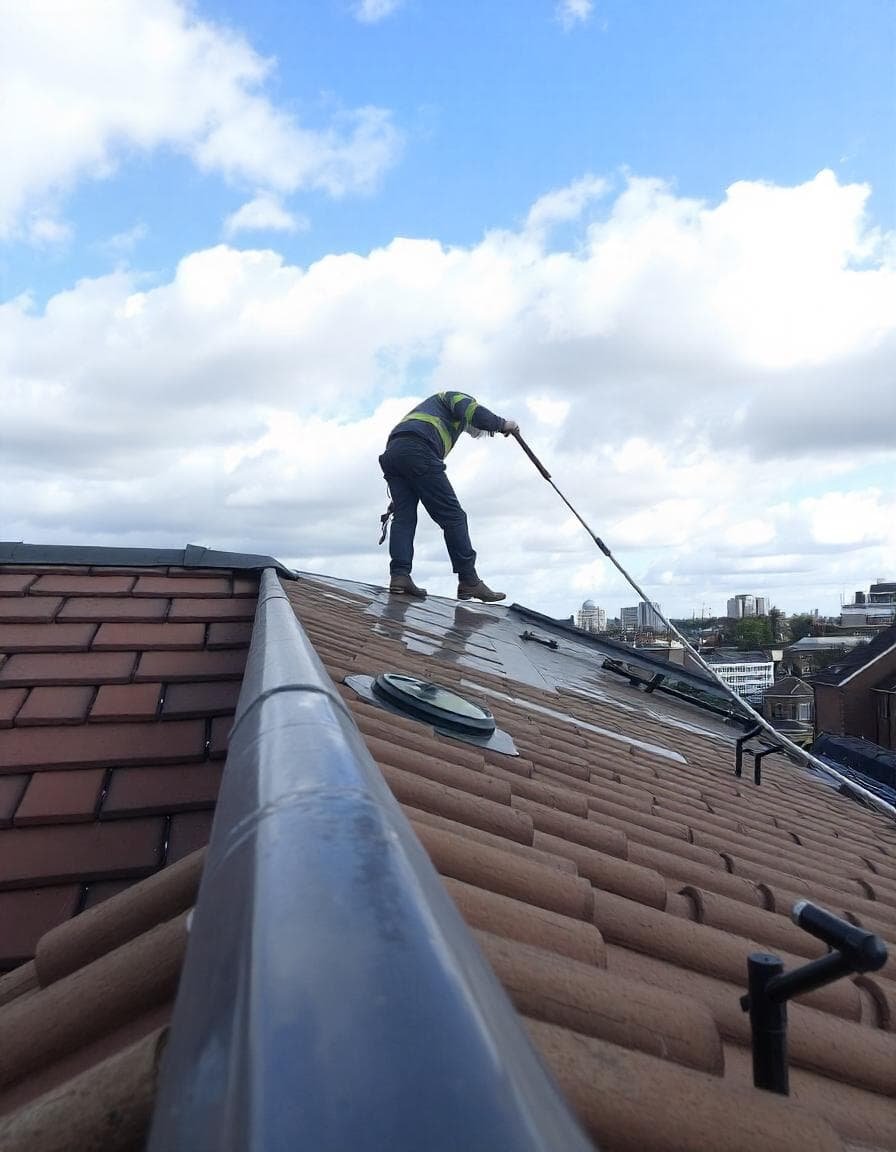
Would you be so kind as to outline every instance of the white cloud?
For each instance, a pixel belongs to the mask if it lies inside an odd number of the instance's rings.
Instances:
[[[282,231],[291,233],[308,226],[307,220],[287,211],[283,206],[279,197],[265,193],[260,193],[242,206],[225,220],[224,229],[226,235],[232,236],[241,231]]]
[[[558,0],[556,7],[556,15],[565,30],[569,30],[578,24],[585,23],[592,16],[593,0]]]
[[[171,280],[149,287],[136,271],[80,281],[37,311],[25,297],[0,306],[0,409],[3,413],[4,497],[0,537],[33,541],[208,545],[271,553],[300,566],[371,581],[385,577],[385,549],[375,547],[385,490],[376,461],[388,430],[416,396],[462,386],[499,414],[512,416],[562,492],[667,612],[720,609],[735,592],[766,594],[787,611],[827,606],[884,573],[896,579],[896,494],[893,489],[896,343],[896,265],[891,237],[875,235],[863,213],[868,190],[821,175],[794,189],[739,184],[718,204],[685,200],[658,181],[635,179],[599,204],[573,187],[549,193],[571,235],[563,248],[537,228],[492,232],[471,248],[446,247],[432,239],[400,239],[366,254],[331,255],[307,267],[290,266],[274,250],[238,251],[224,245],[187,255]],[[484,578],[506,585],[514,600],[566,616],[588,595],[613,615],[633,594],[512,439],[496,438],[459,445],[448,469],[467,510]],[[421,516],[417,552],[420,578],[437,592],[453,591],[440,532]],[[763,301],[761,286],[781,303],[780,284],[787,284],[788,326]]]
[[[404,0],[358,0],[353,9],[356,19],[363,23],[376,23],[386,18],[398,9],[402,4]]]
[[[53,206],[77,181],[108,178],[130,153],[169,148],[188,156],[197,166],[233,181],[282,193],[313,186],[334,195],[371,188],[397,157],[401,140],[387,110],[369,107],[345,111],[320,130],[305,127],[291,114],[277,107],[264,91],[276,64],[260,56],[244,38],[222,26],[198,18],[183,0],[82,0],[77,5],[50,0],[31,0],[26,4],[0,4],[0,42],[4,47],[0,94],[0,152],[5,170],[0,185],[0,238],[23,234],[23,222],[30,214],[45,215],[43,204]]]
[[[66,243],[71,239],[71,228],[65,223],[52,215],[40,214],[32,214],[26,219],[24,232],[28,242],[38,247],[57,247]]]

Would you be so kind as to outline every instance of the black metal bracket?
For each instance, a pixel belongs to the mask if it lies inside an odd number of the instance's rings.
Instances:
[[[540,636],[528,630],[520,634],[520,638],[525,641],[531,641],[539,643],[551,649],[555,650],[559,647],[558,642],[554,639],[548,639]]]
[[[786,750],[784,744],[775,744],[759,748],[745,748],[746,742],[764,732],[762,725],[756,725],[736,740],[735,763],[735,777],[741,777],[743,770],[743,758],[744,752],[752,752],[754,759],[754,784],[761,785],[761,763],[763,758],[772,753]]]
[[[754,782],[757,786],[761,784],[761,762],[763,758],[769,754],[785,750],[784,744],[775,744],[758,751],[754,749]]]
[[[742,777],[742,766],[744,747],[747,741],[760,734],[763,730],[761,725],[755,725],[736,740],[735,761],[735,777]]]
[[[831,950],[827,955],[785,974],[780,957],[763,953],[753,953],[747,959],[748,993],[740,999],[741,1008],[750,1014],[754,1086],[789,1096],[789,1083],[787,1049],[787,999],[807,993],[851,973],[876,971],[887,961],[887,946],[879,937],[842,919],[807,901],[799,901],[792,909],[791,918],[795,924],[827,944]]]

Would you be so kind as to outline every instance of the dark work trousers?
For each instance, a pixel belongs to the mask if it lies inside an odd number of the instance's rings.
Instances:
[[[390,490],[393,507],[393,522],[390,533],[390,574],[408,574],[412,571],[414,537],[417,523],[417,507],[420,502],[434,522],[443,530],[445,542],[454,570],[463,582],[473,584],[478,579],[475,568],[476,555],[469,537],[467,518],[446,475],[445,465],[436,452],[423,438],[411,434],[391,437],[379,462]]]

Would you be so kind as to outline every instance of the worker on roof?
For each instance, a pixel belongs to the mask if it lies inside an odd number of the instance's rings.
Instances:
[[[426,590],[417,586],[411,577],[418,503],[422,503],[428,514],[442,530],[453,569],[458,575],[458,599],[492,602],[504,599],[506,593],[493,591],[477,576],[476,555],[469,536],[467,518],[446,475],[444,460],[464,430],[473,437],[500,432],[506,436],[519,432],[519,425],[513,420],[499,417],[481,405],[471,396],[460,392],[440,392],[421,402],[393,428],[379,462],[390,491],[394,519],[390,535],[390,592],[424,598]]]

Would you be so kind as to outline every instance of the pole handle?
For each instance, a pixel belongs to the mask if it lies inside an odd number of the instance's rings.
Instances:
[[[550,474],[532,451],[526,442],[518,431],[511,433],[526,454],[541,474],[547,480],[551,480]]]

